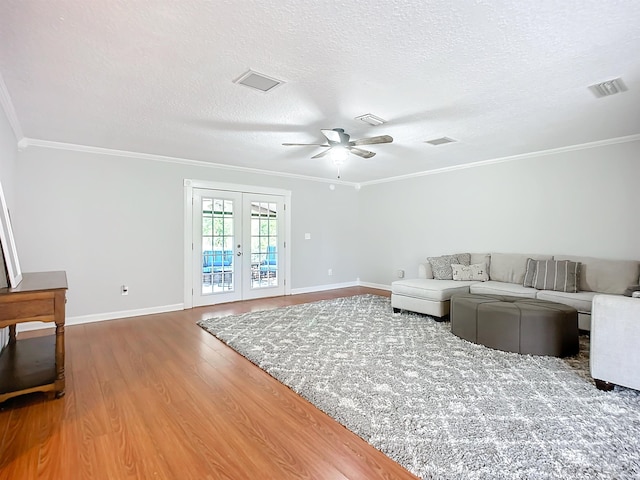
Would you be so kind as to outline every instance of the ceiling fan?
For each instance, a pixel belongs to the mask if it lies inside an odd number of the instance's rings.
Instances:
[[[366,159],[373,157],[377,153],[356,147],[366,145],[389,143],[393,142],[393,138],[389,135],[385,135],[363,138],[353,141],[350,140],[350,136],[341,128],[336,128],[332,129],[322,129],[321,132],[327,139],[327,144],[311,144],[283,143],[284,146],[316,146],[328,148],[310,158],[314,159],[322,157],[329,154],[333,162],[339,168],[349,155],[351,153]],[[338,170],[338,178],[340,177]]]

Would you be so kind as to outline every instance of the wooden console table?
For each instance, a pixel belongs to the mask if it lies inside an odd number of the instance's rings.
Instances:
[[[47,392],[50,397],[62,397],[65,392],[65,377],[64,370],[65,352],[64,339],[65,307],[67,284],[66,273],[62,271],[48,272],[24,273],[21,283],[16,288],[0,288],[0,328],[9,327],[9,342],[0,355],[0,403],[15,396],[35,392]],[[55,323],[55,335],[51,335],[22,339],[16,339],[16,324],[34,321]]]

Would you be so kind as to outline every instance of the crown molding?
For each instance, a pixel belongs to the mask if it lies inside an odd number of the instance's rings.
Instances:
[[[9,93],[3,78],[0,73],[0,102],[15,136],[17,142],[21,142],[24,138],[23,132],[19,122]]]
[[[17,147],[21,150],[30,147],[55,149],[146,160],[209,168],[221,169],[256,174],[341,185],[352,187],[359,191],[363,187],[431,175],[443,174],[448,172],[525,159],[605,146],[636,141],[640,140],[640,134],[626,136],[591,142],[492,159],[460,165],[430,170],[364,182],[350,182],[341,180],[316,177],[244,167],[166,156],[82,145],[21,137]],[[0,98],[5,106],[2,91],[3,84],[0,76]],[[16,128],[20,128],[18,123]]]
[[[626,143],[640,140],[640,133],[632,135],[574,145],[510,156],[476,162],[448,167],[419,172],[360,183],[360,187],[392,182],[419,177],[440,174],[460,170],[513,161],[568,152],[581,150],[622,143]]]
[[[243,167],[174,157],[105,148],[44,140],[29,138],[25,136],[20,142],[22,148],[34,147],[72,151],[78,152],[138,159],[193,166],[229,170],[257,174],[311,181],[332,184],[336,184],[348,186],[359,189],[359,184],[354,182],[317,177],[266,170],[247,167]]]

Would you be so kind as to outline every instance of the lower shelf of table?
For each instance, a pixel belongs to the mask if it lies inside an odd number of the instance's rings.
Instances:
[[[49,335],[35,338],[19,339],[14,343],[7,345],[0,355],[0,402],[17,395],[37,391],[54,391],[56,375],[55,354],[55,335]]]

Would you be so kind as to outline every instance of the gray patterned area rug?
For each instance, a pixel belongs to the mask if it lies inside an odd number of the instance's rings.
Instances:
[[[597,391],[588,371],[588,337],[581,341],[581,355],[567,359],[522,355],[494,350],[462,340],[451,333],[449,322],[437,323],[427,316],[409,313],[393,314],[389,299],[373,295],[362,295],[202,321],[201,326],[404,467],[423,479],[531,479],[640,478],[640,391],[617,387],[611,392]]]

